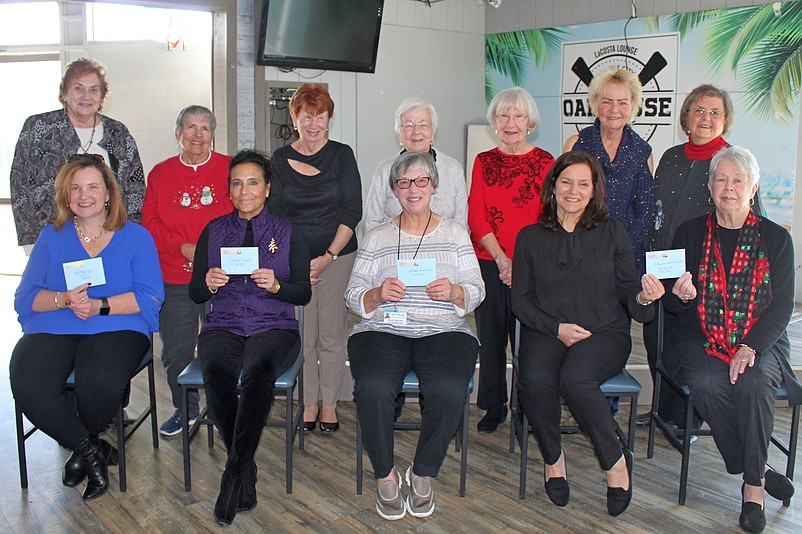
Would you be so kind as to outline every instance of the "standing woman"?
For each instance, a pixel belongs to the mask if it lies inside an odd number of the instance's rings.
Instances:
[[[269,160],[259,152],[243,149],[230,162],[229,193],[235,210],[213,220],[206,226],[198,241],[189,293],[196,303],[209,303],[209,312],[198,341],[198,357],[201,365],[209,411],[223,438],[228,454],[213,515],[220,525],[230,525],[237,512],[250,511],[256,506],[257,469],[254,456],[272,404],[274,381],[291,366],[302,347],[293,305],[304,305],[310,299],[309,257],[298,229],[287,220],[270,213],[264,206],[271,191],[271,168]],[[249,274],[228,273],[222,268],[221,247],[257,247],[258,267]]]
[[[361,180],[353,151],[349,146],[328,139],[326,133],[334,111],[334,103],[325,87],[317,84],[302,84],[290,99],[290,114],[299,139],[275,151],[272,156],[274,175],[269,207],[273,213],[289,218],[302,234],[310,255],[310,279],[312,286],[312,297],[304,313],[304,431],[313,431],[319,419],[321,432],[335,432],[339,429],[336,407],[345,370],[347,311],[343,297],[353,265],[357,244],[354,231],[362,216]],[[318,401],[322,401],[322,409],[318,408]]]
[[[180,388],[177,382],[178,376],[194,357],[197,342],[199,321],[204,315],[204,306],[195,303],[189,298],[188,287],[193,270],[193,260],[198,237],[207,223],[216,217],[231,212],[232,206],[227,190],[227,181],[229,157],[211,150],[217,120],[208,108],[197,105],[191,105],[182,109],[177,116],[175,134],[181,153],[156,165],[149,174],[142,214],[143,225],[148,229],[156,242],[164,281],[165,299],[160,315],[162,348],[162,357],[175,411],[160,427],[160,433],[165,436],[174,436],[181,432]],[[189,393],[190,426],[199,412],[198,393]]]
[[[654,215],[654,189],[652,149],[629,125],[635,120],[641,107],[642,86],[636,74],[622,69],[609,68],[602,71],[593,78],[588,89],[591,108],[596,117],[595,123],[572,136],[565,143],[564,151],[580,150],[596,156],[602,167],[607,186],[606,201],[610,216],[622,223],[632,244],[639,274],[645,273],[645,254],[644,243]]]
[[[395,113],[395,130],[402,148],[401,154],[408,152],[428,152],[433,158],[439,174],[439,188],[432,198],[431,207],[433,211],[443,217],[455,220],[467,228],[467,193],[463,168],[458,161],[440,151],[436,151],[433,146],[438,124],[438,116],[433,104],[411,97],[401,103]],[[389,175],[392,164],[397,160],[399,154],[395,154],[379,164],[374,174],[365,208],[364,229],[366,233],[382,223],[398,215],[402,206],[389,185]]]
[[[492,100],[487,113],[488,122],[494,126],[500,145],[489,151],[478,154],[474,163],[469,201],[468,222],[475,251],[486,287],[486,298],[474,313],[480,345],[480,370],[477,402],[480,409],[488,411],[477,426],[479,432],[493,433],[507,416],[506,352],[507,340],[513,343],[515,323],[510,301],[510,287],[512,283],[512,257],[518,232],[527,225],[536,223],[542,208],[540,195],[544,179],[554,160],[552,155],[528,142],[525,137],[540,126],[540,118],[536,104],[530,94],[518,86],[498,93]]]
[[[128,221],[117,183],[111,170],[96,154],[72,155],[55,178],[55,199],[58,215],[53,224],[45,226],[36,242],[15,295],[15,309],[24,334],[13,351],[9,371],[12,391],[17,405],[33,424],[72,452],[64,467],[62,483],[73,488],[88,478],[82,498],[89,500],[103,495],[109,488],[107,468],[115,453],[109,443],[99,438],[120,406],[132,375],[150,346],[149,334],[158,330],[163,291],[156,248],[150,234],[139,225]],[[74,287],[65,279],[65,263],[96,259],[94,273],[102,272],[106,278],[103,284],[82,283]],[[75,397],[65,395],[65,381],[75,371]]]
[[[582,430],[590,439],[607,480],[607,510],[612,517],[623,513],[632,499],[632,452],[621,447],[607,400],[599,385],[623,370],[631,350],[630,317],[642,322],[654,316],[654,301],[664,294],[663,284],[653,275],[637,276],[631,245],[621,223],[607,216],[604,175],[596,157],[580,151],[570,151],[559,157],[547,176],[542,195],[544,209],[538,224],[521,229],[515,248],[515,266],[512,299],[513,310],[522,324],[519,354],[519,394],[522,408],[530,422],[544,461],[545,492],[555,505],[564,506],[569,502],[570,492],[566,472],[566,458],[561,446],[560,418],[562,397]]]
[[[54,180],[59,170],[71,155],[91,153],[101,155],[116,177],[129,219],[136,222],[140,221],[145,188],[144,174],[136,143],[126,127],[121,123],[100,113],[107,94],[106,68],[94,59],[80,58],[67,66],[59,88],[59,100],[64,107],[58,110],[31,116],[24,123],[16,147],[10,174],[12,205],[19,245],[26,247],[27,254],[43,227],[57,217],[57,208],[54,202]]]

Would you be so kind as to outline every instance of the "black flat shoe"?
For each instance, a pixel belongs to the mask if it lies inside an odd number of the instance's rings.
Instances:
[[[221,477],[220,492],[215,504],[213,514],[215,519],[219,525],[224,526],[230,525],[233,521],[236,515],[242,489],[242,477],[233,475],[227,468]]]
[[[768,494],[774,498],[783,501],[789,500],[794,495],[795,489],[792,481],[785,476],[773,470],[772,466],[767,466],[767,470],[765,473],[765,489]]]
[[[321,432],[328,433],[332,433],[336,432],[339,428],[339,422],[327,423],[320,420],[320,428]]]
[[[632,452],[624,448],[623,454],[629,476],[629,488],[626,490],[620,487],[607,487],[607,504],[608,514],[612,516],[617,516],[623,513],[630,504],[633,492],[632,473],[632,468],[634,460]]]
[[[75,487],[86,479],[87,475],[84,461],[80,454],[73,452],[65,464],[62,479],[63,485],[67,487]]]
[[[564,507],[568,504],[570,497],[570,488],[565,477],[553,477],[547,480],[546,479],[546,465],[544,462],[544,484],[546,493],[552,503],[560,507]]]
[[[745,483],[742,483],[741,491],[742,497],[742,509],[739,518],[739,523],[742,529],[751,533],[759,533],[764,530],[766,523],[765,513],[762,505],[752,502],[743,501]]]
[[[257,467],[254,461],[249,466],[245,468],[241,474],[242,484],[242,489],[240,494],[236,512],[247,512],[251,511],[256,507],[257,501],[256,485],[257,479]]]
[[[481,420],[477,423],[477,428],[480,433],[492,433],[496,431],[499,425],[505,421],[508,413],[506,404],[494,407],[489,409]]]

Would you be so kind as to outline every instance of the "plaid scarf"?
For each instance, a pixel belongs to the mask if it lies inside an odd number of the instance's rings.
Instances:
[[[716,230],[715,209],[707,219],[707,234],[703,247],[704,252],[699,265],[698,282],[702,292],[697,307],[706,341],[703,346],[707,354],[719,358],[728,364],[738,349],[738,345],[771,302],[770,267],[763,248],[758,218],[751,209],[739,233],[729,273],[725,272]]]

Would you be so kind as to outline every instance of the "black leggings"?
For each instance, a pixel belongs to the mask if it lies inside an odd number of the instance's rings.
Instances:
[[[206,399],[211,416],[220,430],[228,452],[226,468],[237,476],[252,462],[264,425],[272,405],[275,380],[291,366],[300,351],[300,338],[297,331],[275,329],[245,337],[223,330],[210,330],[201,334],[198,343],[198,356],[202,369],[206,391]],[[242,375],[241,386],[237,386],[241,371]]]
[[[16,402],[30,422],[66,448],[75,449],[91,435],[96,435],[103,431],[114,416],[121,403],[130,380],[150,345],[150,338],[139,332],[126,330],[86,335],[26,334],[18,342],[12,354],[10,365],[11,388]],[[75,394],[74,403],[65,393],[65,381],[73,370],[75,371]]]

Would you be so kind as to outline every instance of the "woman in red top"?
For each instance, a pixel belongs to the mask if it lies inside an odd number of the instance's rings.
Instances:
[[[486,287],[487,296],[475,312],[478,336],[481,344],[479,356],[480,364],[478,406],[488,412],[477,425],[480,432],[491,433],[507,418],[506,354],[507,339],[513,342],[515,320],[511,309],[510,292],[512,273],[512,257],[518,232],[525,226],[536,223],[542,208],[540,197],[543,181],[554,160],[552,155],[528,142],[525,137],[540,126],[540,117],[533,97],[519,86],[499,92],[492,100],[487,113],[488,122],[495,127],[500,146],[477,155],[473,168],[470,194],[468,220],[472,240]]]
[[[228,165],[231,157],[211,150],[216,123],[213,113],[203,106],[190,105],[180,111],[176,120],[175,134],[181,150],[180,154],[157,164],[149,174],[142,214],[142,223],[154,238],[158,252],[164,283],[165,297],[160,316],[161,326],[160,334],[163,345],[162,357],[175,411],[160,427],[160,433],[165,436],[175,436],[181,431],[180,390],[176,378],[194,357],[198,334],[199,320],[203,317],[204,305],[195,303],[189,298],[188,287],[192,273],[192,261],[199,236],[210,220],[233,210],[228,191]],[[189,397],[190,425],[198,413],[198,396],[196,392]]]

